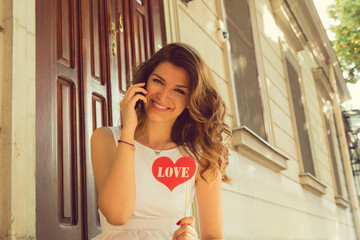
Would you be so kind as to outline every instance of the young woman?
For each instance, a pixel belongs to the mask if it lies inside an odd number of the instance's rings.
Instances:
[[[133,85],[127,91],[120,104],[122,123],[122,127],[105,127],[97,129],[92,135],[91,144],[93,169],[97,188],[99,209],[102,231],[95,239],[144,239],[148,240],[217,239],[224,239],[222,222],[221,183],[229,181],[224,171],[228,163],[228,150],[223,142],[224,138],[231,135],[230,128],[224,123],[225,111],[225,104],[215,89],[212,75],[206,64],[194,49],[184,43],[174,43],[165,46],[137,68],[133,77]],[[193,217],[184,215],[190,209],[195,189],[197,199],[200,228],[199,236],[195,230]],[[195,167],[186,166],[192,162]],[[191,177],[191,168],[195,174]]]

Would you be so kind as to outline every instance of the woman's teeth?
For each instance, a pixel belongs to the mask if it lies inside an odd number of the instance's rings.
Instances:
[[[165,109],[164,110],[168,108],[166,107],[164,107],[158,104],[154,101],[154,105],[159,108],[161,109]]]

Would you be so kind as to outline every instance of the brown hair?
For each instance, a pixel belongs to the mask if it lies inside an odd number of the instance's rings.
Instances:
[[[189,106],[178,117],[173,126],[171,134],[171,138],[177,145],[182,146],[182,150],[193,156],[201,167],[200,175],[204,180],[204,172],[210,169],[212,177],[215,177],[219,169],[224,182],[229,182],[230,180],[225,172],[228,162],[229,153],[227,146],[223,143],[224,137],[231,137],[231,130],[224,122],[226,111],[226,106],[216,90],[212,74],[209,68],[197,52],[197,51],[188,45],[183,43],[173,43],[165,46],[157,52],[148,60],[138,66],[133,75],[133,83],[147,82],[150,75],[159,64],[163,62],[169,62],[174,65],[185,69],[190,76],[191,84],[191,93]],[[140,106],[137,110],[139,120],[137,130],[143,129],[146,119],[144,108]]]

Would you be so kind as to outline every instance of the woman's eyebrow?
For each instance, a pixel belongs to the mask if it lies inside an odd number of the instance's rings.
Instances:
[[[157,74],[155,73],[150,74],[153,75],[154,75],[159,78],[163,81],[166,82],[166,80]],[[191,89],[190,88],[189,86],[181,85],[176,85],[176,87],[185,88]]]
[[[165,79],[158,75],[159,74],[153,73],[150,75],[154,75],[159,78],[163,81],[165,81]]]
[[[176,85],[176,87],[183,88],[188,88],[190,91],[190,87],[189,86],[181,85]]]

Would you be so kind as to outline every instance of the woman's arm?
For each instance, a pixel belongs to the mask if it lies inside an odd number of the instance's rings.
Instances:
[[[96,184],[98,193],[98,202],[100,209],[111,225],[121,225],[125,224],[134,210],[135,200],[134,152],[132,147],[126,144],[118,144],[117,149],[116,147],[111,129],[103,127],[96,130],[91,137],[91,153],[93,169]],[[131,141],[131,136],[128,140],[126,141]]]
[[[111,129],[105,127],[95,130],[91,138],[91,155],[94,175],[98,193],[98,202],[100,209],[110,224],[117,225],[121,225],[125,224],[132,214],[134,209],[135,203],[136,191],[135,184],[134,155],[135,147],[130,145],[134,143],[134,136],[137,123],[137,115],[135,109],[135,104],[139,99],[147,103],[145,96],[147,92],[143,87],[146,83],[140,83],[132,86],[128,89],[120,104],[122,121],[123,126],[120,138],[123,142],[116,147]],[[143,95],[136,93],[143,93]]]
[[[197,173],[196,191],[198,206],[199,217],[200,227],[200,240],[207,240],[224,239],[223,231],[222,204],[221,189],[221,185],[222,181],[220,171],[217,175],[215,179],[212,179],[210,175],[210,171],[206,171],[204,174],[204,178],[208,179],[209,184],[202,178]]]

